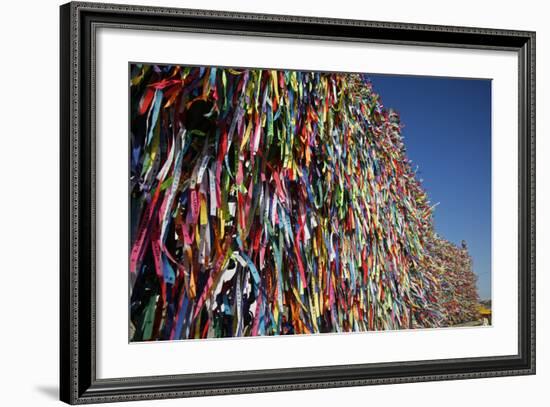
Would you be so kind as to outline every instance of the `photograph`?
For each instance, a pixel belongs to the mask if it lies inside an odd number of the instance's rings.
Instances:
[[[283,10],[280,1],[252,11],[248,5],[183,7],[72,2],[59,6],[59,54],[59,62],[43,69],[59,68],[59,252],[59,281],[59,334],[46,337],[59,338],[59,399],[70,404],[117,402],[231,395],[272,392],[268,397],[286,392],[296,405],[296,393],[316,394],[313,390],[346,387],[345,396],[366,385],[371,402],[384,404],[390,397],[411,403],[410,387],[420,382],[439,382],[431,400],[464,403],[448,394],[468,394],[486,402],[524,400],[523,392],[497,391],[499,385],[511,390],[512,376],[536,375],[536,29],[545,25],[517,7],[506,18],[479,4],[455,9],[452,18],[435,8],[405,2],[380,9],[359,6],[323,9],[319,3]],[[10,149],[52,159],[43,148]],[[31,205],[25,214],[36,214],[37,198],[13,200]],[[15,154],[14,168],[21,168],[21,154]],[[530,395],[541,382],[530,379]],[[339,404],[357,399],[337,396]],[[46,119],[58,116],[47,110]]]
[[[492,326],[492,201],[492,83],[491,79],[294,70],[248,67],[195,66],[180,64],[129,62],[129,149],[128,178],[129,223],[128,272],[129,298],[129,342],[139,342],[288,335],[335,334],[414,329],[442,329]]]

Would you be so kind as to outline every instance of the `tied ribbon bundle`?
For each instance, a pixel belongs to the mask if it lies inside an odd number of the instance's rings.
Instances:
[[[441,326],[445,316],[437,295],[440,291],[439,271],[427,249],[433,239],[432,208],[406,155],[398,115],[384,110],[365,74],[355,74],[132,64],[131,69],[131,320],[133,341],[359,331]]]
[[[436,270],[440,284],[438,296],[441,305],[444,318],[442,322],[442,326],[450,326],[478,320],[480,319],[479,310],[479,300],[477,288],[477,277],[473,270],[472,261],[467,249],[466,243],[462,241],[462,247],[459,247],[435,234],[429,248],[433,263],[432,267]]]

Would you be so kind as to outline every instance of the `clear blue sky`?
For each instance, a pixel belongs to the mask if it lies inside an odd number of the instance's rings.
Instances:
[[[403,76],[369,74],[375,91],[380,94],[382,103],[387,108],[392,108],[400,114],[408,157],[418,166],[418,178],[423,179],[423,185],[429,196],[432,204],[439,203],[434,212],[435,229],[444,238],[458,245],[465,239],[473,260],[474,271],[478,276],[479,295],[481,299],[491,299],[491,80]]]

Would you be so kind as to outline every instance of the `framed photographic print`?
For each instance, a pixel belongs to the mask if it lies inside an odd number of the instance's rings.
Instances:
[[[61,5],[61,400],[73,404],[514,375],[535,374],[535,33],[517,31],[87,3]]]

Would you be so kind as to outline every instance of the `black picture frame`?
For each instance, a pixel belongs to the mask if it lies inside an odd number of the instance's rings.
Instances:
[[[60,191],[60,397],[62,401],[73,404],[289,390],[502,376],[535,374],[535,32],[519,31],[288,16],[73,2],[60,6]],[[515,51],[519,57],[519,164],[518,168],[519,234],[518,292],[519,304],[519,351],[515,355],[420,361],[296,368],[286,369],[104,379],[96,378],[95,306],[96,302],[95,281],[95,54],[94,37],[96,28],[105,26],[142,30],[164,30],[343,41]]]

